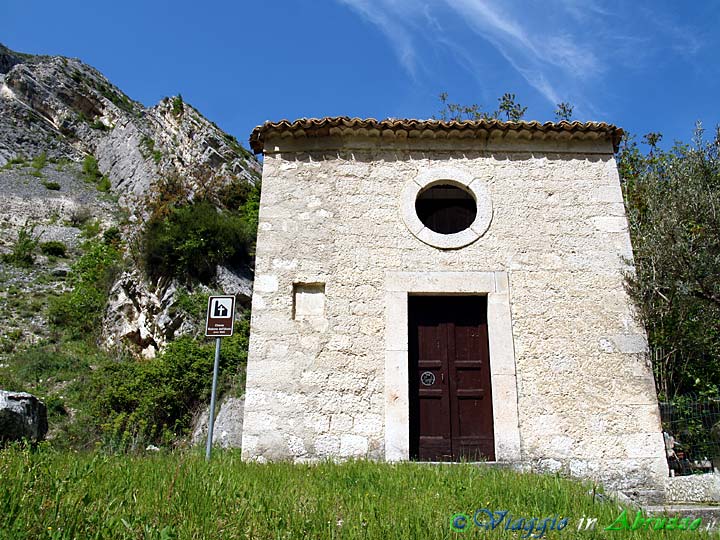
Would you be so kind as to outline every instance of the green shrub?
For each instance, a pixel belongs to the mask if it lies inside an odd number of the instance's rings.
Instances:
[[[154,162],[158,165],[162,159],[163,155],[161,151],[155,149],[155,141],[150,136],[144,135],[141,140],[140,149],[142,154],[144,158],[152,157]]]
[[[92,84],[103,96],[111,101],[115,105],[122,110],[131,114],[135,113],[134,112],[133,104],[127,96],[108,87],[107,85],[96,82]]]
[[[44,168],[47,162],[47,156],[46,152],[43,152],[37,156],[32,160],[31,165],[34,169],[38,170],[38,171]]]
[[[96,185],[97,190],[103,192],[107,192],[109,191],[111,187],[111,183],[108,177],[106,176],[102,176],[98,181]]]
[[[48,318],[52,325],[63,332],[71,339],[82,338],[96,335],[98,331],[109,290],[118,271],[119,251],[113,246],[95,241],[85,243],[83,254],[71,268],[69,283],[73,286],[72,290],[50,300],[48,311]]]
[[[85,222],[81,228],[82,230],[81,234],[84,238],[91,239],[95,237],[99,234],[101,226],[100,222],[96,219],[92,219]]]
[[[22,267],[28,267],[34,265],[34,252],[39,243],[39,235],[34,235],[34,226],[28,228],[27,223],[18,231],[18,237],[15,243],[13,244],[11,253],[2,256],[4,261]]]
[[[57,182],[51,181],[47,181],[42,184],[49,190],[59,190],[61,189],[61,185]]]
[[[179,311],[180,311],[187,315],[196,321],[203,319],[205,317],[208,304],[209,294],[198,292],[190,293],[183,289],[178,294],[175,303],[172,308],[173,315]]]
[[[50,418],[61,416],[66,416],[68,413],[63,400],[58,396],[54,394],[50,394],[43,399],[47,409],[47,413]]]
[[[0,353],[10,353],[14,351],[18,343],[22,337],[22,331],[19,329],[13,329],[15,330],[7,331],[4,335],[0,335]],[[1,381],[0,382],[0,388],[5,388]]]
[[[691,145],[678,142],[667,152],[659,148],[661,134],[649,133],[643,138],[650,150],[645,156],[631,136],[624,139],[618,157],[618,167],[621,176],[633,249],[635,271],[626,276],[627,288],[647,331],[658,393],[666,400],[685,393],[705,392],[716,393],[720,385],[720,248],[720,132],[715,132],[711,140],[706,139],[699,124]]]
[[[177,172],[173,172],[168,175],[160,178],[152,187],[151,193],[148,197],[146,203],[150,213],[150,222],[166,218],[172,211],[176,207],[186,204],[191,194],[190,190],[181,176]]]
[[[90,127],[97,130],[102,131],[109,131],[111,128],[100,120],[101,119],[95,119],[94,121],[90,123]]]
[[[181,116],[184,112],[184,103],[181,94],[177,94],[179,95],[172,97],[172,111],[173,115],[177,117]]]
[[[103,243],[110,245],[118,246],[122,240],[121,234],[119,228],[114,226],[109,228],[103,232]]]
[[[62,171],[69,165],[73,163],[69,158],[63,157],[58,159],[57,159],[55,163],[55,167],[57,171]]]
[[[84,159],[82,165],[82,170],[83,180],[89,183],[95,183],[99,181],[102,177],[101,171],[99,171],[97,159],[93,155],[89,154]]]
[[[100,429],[104,434],[106,442],[113,448],[126,450],[152,442],[167,444],[177,437],[185,434],[190,426],[194,413],[200,405],[208,402],[214,358],[214,344],[204,339],[198,340],[185,336],[169,344],[164,352],[152,361],[144,362],[129,360],[118,362],[109,362],[93,372],[90,387],[92,394],[96,396],[92,406],[92,416],[102,422]],[[247,347],[247,324],[241,324],[234,336],[223,340],[221,351],[221,389],[229,387],[232,383],[231,379],[244,371]]]
[[[221,188],[218,192],[218,198],[220,203],[228,210],[237,210],[252,196],[252,192],[255,188],[254,186],[245,180],[233,179],[233,180]]]
[[[261,187],[260,181],[258,179],[255,184],[250,189],[246,200],[240,206],[239,213],[251,231],[252,239],[249,249],[250,253],[254,256],[254,245],[257,233],[259,214]]]
[[[194,278],[206,283],[213,278],[217,264],[235,264],[249,261],[250,249],[254,236],[254,229],[245,217],[236,213],[217,210],[209,201],[199,201],[180,207],[169,207],[167,216],[153,218],[147,224],[143,240],[143,256],[146,273],[152,278],[156,279],[162,276],[172,276],[189,281]]]
[[[59,241],[49,241],[40,244],[41,251],[44,255],[60,257],[65,257],[66,253],[66,245]]]
[[[26,158],[21,154],[19,154],[15,157],[10,159],[3,167],[3,169],[10,169],[14,167],[15,165],[19,165],[21,166],[25,164],[26,162]]]
[[[155,142],[153,138],[147,135],[143,135],[141,139],[140,146],[141,152],[145,158],[154,150]]]
[[[0,388],[7,391],[18,392],[32,390],[27,386],[26,382],[20,379],[11,371],[6,368],[0,368]]]

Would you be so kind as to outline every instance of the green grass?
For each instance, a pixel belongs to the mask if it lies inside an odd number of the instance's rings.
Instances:
[[[472,516],[476,509],[509,510],[515,517],[568,517],[569,523],[563,531],[546,531],[544,538],[606,538],[703,537],[698,532],[624,531],[602,531],[621,514],[616,504],[596,501],[587,493],[593,487],[554,476],[515,473],[511,471],[463,465],[433,466],[409,463],[395,465],[358,461],[309,465],[242,463],[239,451],[216,451],[209,465],[197,452],[169,453],[141,456],[59,452],[43,447],[34,451],[13,446],[0,452],[0,491],[0,529],[8,539],[57,539],[88,538],[137,539],[286,539],[297,538],[390,539],[521,538],[525,531],[481,530],[473,524],[464,533],[450,531],[451,516],[461,511]],[[594,532],[576,531],[581,516],[598,517],[598,527]]]
[[[15,157],[8,160],[6,164],[1,168],[4,170],[8,170],[12,169],[16,165],[23,166],[27,163],[27,159],[22,155],[20,154]]]
[[[47,163],[47,154],[44,152],[34,158],[31,163],[31,166],[38,171],[44,168]]]

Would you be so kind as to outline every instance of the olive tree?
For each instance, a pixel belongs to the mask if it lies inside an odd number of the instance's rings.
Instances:
[[[666,400],[687,392],[717,394],[720,380],[720,129],[707,141],[702,128],[699,124],[691,144],[676,143],[669,151],[661,150],[658,145],[661,140],[660,134],[650,133],[643,138],[650,151],[642,153],[633,138],[627,137],[621,146],[618,158],[633,247],[635,272],[627,276],[627,288],[647,329],[659,395]]]

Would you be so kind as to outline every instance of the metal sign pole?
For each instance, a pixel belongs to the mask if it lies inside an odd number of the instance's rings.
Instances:
[[[235,296],[229,295],[211,296],[208,299],[208,308],[207,312],[205,336],[216,338],[216,343],[212,387],[211,400],[208,423],[208,436],[206,450],[206,460],[210,461],[213,436],[215,409],[220,352],[221,337],[231,337],[233,334],[233,325],[235,313]]]
[[[208,435],[206,449],[206,460],[209,461],[211,456],[211,452],[213,436],[214,422],[215,406],[217,385],[219,365],[221,338],[219,336],[216,340],[215,356],[214,363],[210,408],[209,412],[208,431]]]

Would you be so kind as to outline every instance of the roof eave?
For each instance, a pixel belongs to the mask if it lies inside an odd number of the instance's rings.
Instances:
[[[504,122],[499,120],[454,121],[399,119],[391,119],[383,120],[342,117],[327,117],[318,119],[300,119],[293,122],[286,120],[275,122],[266,122],[252,131],[250,138],[250,147],[256,154],[263,153],[265,141],[272,136],[286,134],[307,137],[324,137],[333,134],[353,132],[381,135],[385,132],[428,133],[432,135],[442,133],[446,136],[450,133],[484,134],[488,136],[492,133],[523,132],[561,135],[578,136],[590,134],[607,139],[612,142],[614,152],[618,151],[619,145],[624,133],[622,129],[610,124],[594,122],[548,122],[542,123],[535,121]]]

